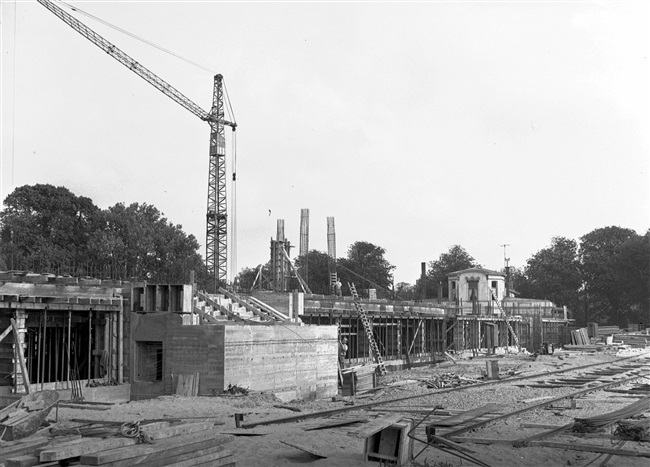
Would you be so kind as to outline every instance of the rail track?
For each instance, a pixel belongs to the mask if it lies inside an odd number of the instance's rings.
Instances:
[[[447,432],[439,436],[435,436],[435,430],[425,429],[426,438],[422,438],[422,429],[436,412],[434,409],[427,413],[411,430],[407,435],[411,438],[426,445],[414,456],[414,460],[430,447],[435,448],[482,466],[488,465],[471,455],[472,451],[457,444],[460,435],[521,414],[550,406],[562,400],[578,398],[592,392],[608,389],[635,381],[650,376],[650,351],[606,362],[601,362],[575,367],[565,368],[540,374],[530,375],[498,380],[428,393],[429,396],[496,385],[519,385],[520,382],[529,381],[529,384],[521,384],[529,388],[563,388],[574,387],[580,389],[554,398],[547,398],[543,401],[514,411],[492,417],[477,419],[469,424]],[[547,380],[550,375],[569,374],[578,371],[579,377],[561,379],[542,383],[534,383],[539,379]],[[415,434],[418,429],[419,436]]]

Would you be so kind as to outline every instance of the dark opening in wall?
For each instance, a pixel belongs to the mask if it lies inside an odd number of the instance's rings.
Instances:
[[[137,361],[136,374],[137,381],[162,381],[163,371],[163,346],[162,342],[152,341],[136,341],[136,348]]]

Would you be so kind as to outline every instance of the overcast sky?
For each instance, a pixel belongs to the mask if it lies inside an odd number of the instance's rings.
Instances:
[[[386,259],[395,266],[395,282],[416,282],[422,262],[434,260],[458,243],[485,268],[502,269],[505,243],[511,266],[521,267],[556,235],[576,239],[597,228],[614,225],[644,233],[650,226],[649,133],[649,2],[516,2],[320,3],[116,2],[73,2],[78,8],[212,70],[207,72],[82,15],[75,16],[207,110],[211,107],[213,73],[223,74],[237,122],[237,270],[269,261],[269,240],[276,235],[277,219],[285,219],[285,234],[298,251],[301,208],[310,208],[310,248],[326,252],[326,217],[335,216],[338,256],[344,256],[351,243],[365,240],[386,249]],[[208,164],[209,126],[91,44],[38,3],[2,0],[2,199],[19,185],[42,183],[62,185],[105,208],[119,202],[151,204],[198,239],[204,256]]]

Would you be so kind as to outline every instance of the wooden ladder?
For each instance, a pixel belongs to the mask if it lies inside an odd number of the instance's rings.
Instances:
[[[493,289],[490,288],[490,293],[498,308],[504,318],[506,323],[509,330],[512,335],[516,345],[519,351],[521,351],[521,347],[517,336],[509,321],[506,313],[502,307],[501,303],[497,297]]]
[[[361,319],[370,347],[371,351],[378,366],[381,376],[386,375],[387,372],[377,344],[374,338],[371,326],[366,314],[361,305],[354,283],[348,283],[348,286],[351,292],[354,302],[355,307]]]

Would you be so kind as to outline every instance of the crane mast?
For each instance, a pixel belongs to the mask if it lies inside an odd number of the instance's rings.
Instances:
[[[214,78],[212,107],[208,113],[179,91],[91,29],[53,3],[49,0],[36,0],[42,5],[84,37],[170,98],[210,125],[209,173],[208,180],[206,243],[206,264],[208,272],[215,282],[225,284],[227,277],[227,226],[225,126],[229,126],[235,131],[237,124],[224,120],[223,75],[217,74]]]

